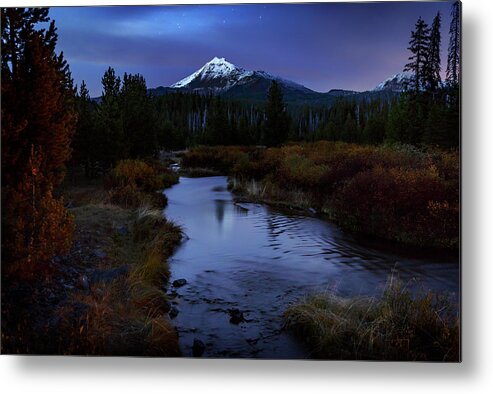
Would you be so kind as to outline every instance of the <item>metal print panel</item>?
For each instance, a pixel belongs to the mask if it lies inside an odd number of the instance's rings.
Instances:
[[[460,138],[461,6],[460,2],[420,2],[257,4],[95,7],[2,8],[2,113],[2,353],[7,354],[409,361],[460,362]]]

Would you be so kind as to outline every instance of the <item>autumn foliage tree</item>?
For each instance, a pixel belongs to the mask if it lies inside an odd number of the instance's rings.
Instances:
[[[55,54],[57,38],[55,23],[49,19],[47,8],[2,8],[1,15],[2,57],[1,85],[2,103],[1,107],[2,125],[2,260],[4,268],[32,265],[48,259],[55,254],[67,251],[70,246],[74,220],[64,207],[62,200],[55,197],[53,191],[62,181],[66,171],[65,164],[71,154],[70,144],[76,121],[73,84],[68,66],[62,55]]]

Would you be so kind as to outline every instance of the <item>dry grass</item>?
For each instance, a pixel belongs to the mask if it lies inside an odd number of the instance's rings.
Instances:
[[[390,281],[381,298],[342,298],[332,293],[321,294],[304,299],[300,303],[289,308],[285,313],[286,325],[300,335],[312,349],[314,357],[326,359],[386,360],[455,361],[460,361],[460,340],[459,321],[455,307],[446,296],[429,293],[418,294],[415,298],[401,283]]]
[[[178,335],[168,320],[167,313],[170,307],[163,288],[169,277],[168,258],[181,241],[181,229],[165,219],[162,211],[163,201],[159,202],[156,197],[161,194],[155,190],[176,182],[176,175],[170,178],[165,170],[157,166],[135,161],[126,161],[119,164],[112,175],[105,182],[105,187],[100,183],[95,185],[66,189],[74,208],[70,209],[75,216],[78,240],[89,247],[103,250],[108,256],[93,267],[100,270],[128,267],[127,274],[119,276],[108,283],[91,283],[90,291],[72,291],[69,302],[58,310],[60,320],[63,354],[179,356]]]
[[[169,267],[166,260],[180,242],[181,238],[181,230],[164,218],[161,211],[145,206],[135,210],[131,210],[107,204],[93,204],[76,208],[74,212],[80,233],[86,235],[88,243],[94,243],[96,233],[98,245],[107,253],[108,257],[103,263],[99,263],[98,269],[107,269],[125,266],[129,267],[128,274],[120,276],[108,283],[91,283],[90,291],[76,291],[71,294],[70,302],[57,311],[61,321],[62,348],[64,354],[123,355],[176,356],[179,352],[177,333],[169,322],[167,315],[169,305],[163,288],[169,277]],[[116,231],[124,225],[130,231],[122,235]]]
[[[41,275],[39,267],[37,273],[39,280],[33,286],[34,292],[27,287],[21,289],[22,305],[26,305],[16,317],[17,325],[9,334],[9,352],[16,353],[106,355],[179,356],[178,335],[169,322],[167,313],[170,307],[164,289],[169,276],[169,269],[167,260],[181,240],[181,229],[164,218],[162,210],[165,196],[158,190],[177,182],[177,175],[168,173],[159,163],[147,163],[128,161],[120,164],[113,175],[104,180],[74,182],[65,184],[61,191],[75,220],[74,246],[66,257],[56,256],[57,271],[49,270],[49,276]],[[6,337],[2,329],[2,344]],[[14,291],[12,297],[20,297]]]
[[[230,178],[229,185],[230,190],[239,196],[238,200],[245,199],[249,201],[260,202],[280,207],[284,207],[302,209],[306,210],[315,206],[316,205],[312,197],[306,192],[300,189],[295,188],[288,190],[284,189],[273,183],[268,181],[263,182],[252,179]]]

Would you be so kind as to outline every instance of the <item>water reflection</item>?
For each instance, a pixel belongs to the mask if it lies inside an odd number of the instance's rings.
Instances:
[[[224,217],[226,204],[227,202],[224,200],[214,200],[215,204],[215,210],[217,221],[221,227]]]

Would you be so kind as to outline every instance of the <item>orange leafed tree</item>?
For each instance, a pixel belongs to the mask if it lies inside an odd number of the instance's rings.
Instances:
[[[53,190],[60,185],[65,173],[65,163],[71,155],[70,145],[76,120],[74,108],[74,89],[68,66],[62,56],[55,53],[57,37],[54,21],[50,21],[47,8],[2,8],[1,13],[2,55],[1,89],[2,99],[1,107],[2,125],[2,261],[5,268],[16,266],[31,266],[48,259],[55,254],[66,252],[70,246],[73,229],[73,219],[63,206],[63,201],[54,197]]]

